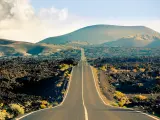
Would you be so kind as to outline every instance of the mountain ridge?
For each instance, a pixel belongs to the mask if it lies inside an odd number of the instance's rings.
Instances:
[[[77,41],[80,42],[87,42],[90,44],[101,44],[103,43],[117,40],[123,37],[129,36],[134,36],[138,34],[141,35],[145,35],[160,36],[160,33],[157,32],[147,27],[143,26],[125,26],[107,25],[94,25],[92,26],[88,26],[77,30],[70,33],[59,36],[51,37],[45,39],[39,42],[39,43],[54,44],[68,44],[68,43]]]

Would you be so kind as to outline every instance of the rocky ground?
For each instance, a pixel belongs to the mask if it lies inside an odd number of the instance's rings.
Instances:
[[[112,105],[122,107],[128,107],[133,108],[137,110],[141,110],[145,112],[149,112],[151,114],[160,115],[160,68],[160,64],[159,58],[150,59],[151,62],[148,62],[148,58],[139,59],[121,58],[102,58],[104,59],[99,58],[94,60],[90,60],[90,64],[91,64],[98,69],[99,83],[102,92],[108,100],[110,100]]]
[[[78,63],[78,60],[72,59],[62,59],[56,60],[48,58],[49,59],[31,58],[33,57],[28,58],[22,57],[18,57],[14,58],[6,58],[0,59],[0,118],[1,120],[6,119],[10,119],[17,116],[17,115],[22,114],[36,110],[42,109],[55,106],[56,105],[61,102],[65,93],[70,76],[71,71],[72,67]]]

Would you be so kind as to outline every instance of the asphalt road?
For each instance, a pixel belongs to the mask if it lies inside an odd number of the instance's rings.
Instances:
[[[78,65],[73,68],[72,76],[71,81],[69,87],[68,93],[64,101],[60,106],[53,108],[45,110],[39,111],[24,117],[25,118],[21,118],[21,120],[154,120],[154,119],[146,115],[139,113],[136,112],[132,110],[123,109],[111,107],[108,106],[103,103],[99,96],[95,86],[94,80],[91,69],[89,65],[87,65],[85,61],[80,61]]]

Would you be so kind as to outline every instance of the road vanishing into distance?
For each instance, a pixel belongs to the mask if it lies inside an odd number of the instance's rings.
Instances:
[[[145,114],[128,109],[125,109],[108,106],[104,104],[97,91],[93,74],[90,65],[89,66],[85,60],[83,49],[82,51],[82,56],[81,60],[78,65],[73,68],[72,72],[72,76],[70,81],[68,90],[63,102],[58,106],[53,108],[42,110],[23,116],[22,117],[17,119],[18,120],[155,120],[155,119]]]

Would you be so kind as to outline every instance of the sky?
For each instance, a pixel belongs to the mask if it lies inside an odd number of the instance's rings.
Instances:
[[[160,9],[160,0],[32,0],[31,2],[34,7],[35,5],[35,9],[39,10],[44,7],[48,8],[53,6],[60,9],[65,8],[67,8],[70,12],[79,16],[97,18],[102,18],[106,19],[109,17],[120,18],[137,19],[150,19],[151,17],[156,18],[160,17],[159,11]]]
[[[96,24],[107,24],[129,26],[146,26],[160,33],[160,16],[159,12],[160,10],[160,0],[0,0],[0,38],[12,39],[13,40],[32,42],[34,43],[51,36],[56,36],[68,33],[83,27]]]

